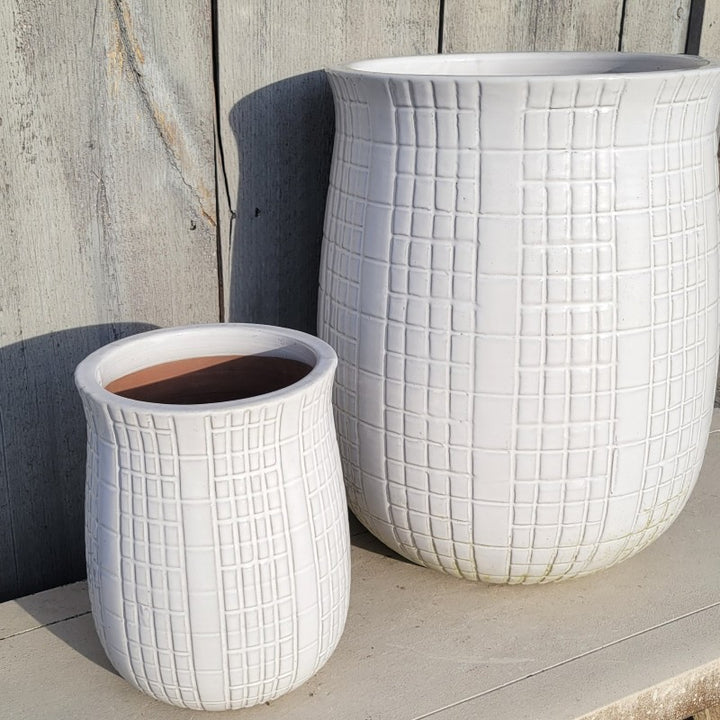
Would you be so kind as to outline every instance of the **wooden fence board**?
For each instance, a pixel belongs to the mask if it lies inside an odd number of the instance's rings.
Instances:
[[[611,50],[684,53],[691,0],[626,0],[623,14],[623,4],[617,0],[587,3],[575,3],[570,0],[560,2],[504,0],[500,3],[493,0],[446,0],[443,49],[448,52],[527,50]]]
[[[621,49],[626,52],[652,52],[683,53],[685,49],[691,0],[626,0],[624,18],[622,28]]]
[[[700,43],[700,55],[710,58],[720,58],[720,4],[715,0],[705,0]]]
[[[439,0],[373,0],[343,4],[328,0],[248,0],[242,3],[220,0],[217,9],[220,130],[231,209],[235,213],[234,228],[221,218],[229,320],[273,323],[313,331],[315,326],[318,262],[332,142],[333,118],[332,98],[322,68],[331,64],[373,56],[436,52],[439,16]]]
[[[577,2],[571,0],[471,0],[445,0],[443,51],[448,52],[537,51],[546,50],[614,50],[618,48],[622,8],[622,0],[594,0],[590,2]]]
[[[72,369],[88,352],[115,338],[144,328],[217,319],[212,64],[210,0],[81,0],[70,5],[58,0],[21,0],[0,3],[0,180],[3,212],[0,237],[0,601],[84,576],[83,503],[85,431],[81,408],[72,381]]]

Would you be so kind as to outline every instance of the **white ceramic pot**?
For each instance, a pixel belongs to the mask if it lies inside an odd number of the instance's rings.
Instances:
[[[120,340],[93,353],[77,367],[76,380],[84,405],[88,428],[86,508],[86,542],[88,581],[93,615],[100,640],[112,664],[127,681],[157,699],[183,707],[208,710],[235,709],[271,700],[303,683],[322,666],[336,647],[344,626],[349,598],[349,539],[346,507],[330,399],[336,356],[324,342],[303,333],[269,326],[225,324],[158,330]],[[104,388],[115,379],[148,367],[195,356],[258,355],[291,358],[313,367],[306,376],[285,388],[245,399],[206,404],[161,404],[122,397]]]
[[[319,330],[340,356],[334,399],[349,502],[359,519],[386,544],[413,561],[462,577],[503,583],[542,582],[586,574],[630,557],[660,535],[678,515],[694,486],[703,457],[711,416],[718,350],[718,186],[716,129],[720,83],[718,64],[697,57],[630,54],[528,53],[398,58],[358,62],[328,71],[336,106],[336,135],[326,214],[319,297]]]

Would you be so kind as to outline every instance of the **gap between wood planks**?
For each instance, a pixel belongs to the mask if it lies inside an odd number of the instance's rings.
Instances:
[[[211,0],[211,53],[213,84],[214,108],[214,131],[215,149],[214,164],[216,188],[216,216],[217,220],[216,235],[217,275],[218,289],[218,316],[219,322],[225,322],[226,318],[225,305],[225,288],[222,231],[222,215],[220,211],[220,200],[221,194],[227,206],[229,220],[228,235],[228,249],[231,245],[235,218],[227,174],[220,122],[221,111],[218,27],[218,15],[217,0]],[[220,176],[222,180],[222,188],[218,187]]]

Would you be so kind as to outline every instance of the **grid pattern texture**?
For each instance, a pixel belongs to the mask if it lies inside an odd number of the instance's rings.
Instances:
[[[658,536],[678,515],[695,483],[707,438],[717,363],[717,175],[715,159],[718,80],[716,68],[663,75],[650,73],[603,78],[404,79],[330,73],[337,109],[336,138],[327,209],[320,286],[319,329],[340,356],[335,402],[349,503],[361,521],[387,544],[414,561],[467,578],[503,582],[539,582],[586,574],[631,556]]]
[[[292,396],[237,410],[177,414],[153,413],[100,404],[90,397],[84,398],[88,427],[88,456],[86,530],[88,577],[94,619],[102,643],[113,665],[133,685],[158,699],[183,707],[210,710],[235,709],[271,700],[304,682],[328,659],[343,631],[349,596],[349,539],[339,457],[330,404],[331,376]]]

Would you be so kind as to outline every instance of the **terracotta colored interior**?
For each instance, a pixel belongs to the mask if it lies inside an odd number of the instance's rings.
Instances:
[[[311,365],[292,359],[260,355],[226,355],[207,357],[194,357],[156,365],[128,374],[110,382],[105,389],[118,395],[141,401],[170,404],[196,404],[221,402],[253,397],[274,391],[291,385],[307,375],[312,369]]]

